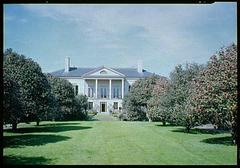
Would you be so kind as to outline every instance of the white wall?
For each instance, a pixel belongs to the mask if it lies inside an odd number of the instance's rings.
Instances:
[[[78,85],[79,91],[78,89],[78,94],[84,94],[84,83],[85,83],[83,79],[79,79],[67,78],[69,79],[63,78],[69,81],[71,83],[75,85]]]
[[[66,79],[71,83],[77,85],[78,85],[79,91],[78,93],[81,94],[86,94],[87,96],[88,89],[88,85],[93,86],[95,93],[95,79],[93,80],[86,80],[86,81],[80,78],[79,79],[69,78],[64,78]],[[134,79],[128,78],[125,81],[124,86],[125,84],[124,90],[124,94],[126,94],[128,93],[129,85],[131,85],[138,79]],[[105,86],[109,87],[109,80],[98,80],[98,90],[101,86]],[[121,80],[112,80],[112,88],[115,87],[120,87],[120,91],[121,89]],[[112,91],[112,95],[113,94],[113,90]]]
[[[71,83],[78,86],[79,89],[78,94],[83,94],[87,95],[88,89],[88,85],[94,86],[93,87],[95,92],[95,79],[93,80],[85,80],[80,78],[74,79],[76,78],[63,78],[66,79]],[[88,100],[89,102],[93,102],[93,108],[97,110],[99,113],[100,109],[100,102],[107,102],[107,111],[111,110],[112,109],[113,111],[113,104],[114,102],[118,102],[118,106],[121,107],[122,107],[122,99],[99,99],[95,100],[90,98]],[[131,85],[138,79],[128,78],[125,81],[124,94],[127,94],[128,92],[129,85]],[[109,87],[109,80],[98,80],[98,90],[101,86],[105,86]],[[121,91],[121,80],[112,80],[112,90],[114,86],[115,87],[119,86]],[[113,89],[112,91],[112,96],[113,94]]]
[[[129,78],[131,79],[127,78],[125,81],[125,94],[127,94],[129,89],[129,85],[132,86],[133,84],[137,79],[133,79]]]

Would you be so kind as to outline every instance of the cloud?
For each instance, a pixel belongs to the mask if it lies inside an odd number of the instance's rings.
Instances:
[[[189,60],[196,60],[199,55],[208,54],[209,50],[206,33],[209,31],[204,30],[215,26],[223,22],[227,22],[231,16],[226,11],[226,4],[222,5],[224,3],[213,3],[215,4],[197,5],[192,4],[186,5],[74,5],[23,5],[25,9],[40,17],[44,17],[59,22],[64,22],[68,26],[75,26],[84,39],[94,46],[107,50],[111,49],[116,51],[122,58],[123,64],[127,58],[133,61],[140,57],[144,57],[144,61],[148,62],[153,61],[165,60],[166,65],[169,62],[180,63]],[[217,32],[212,31],[211,37],[220,37],[224,35],[221,31]],[[226,13],[226,17],[219,17],[219,12]]]

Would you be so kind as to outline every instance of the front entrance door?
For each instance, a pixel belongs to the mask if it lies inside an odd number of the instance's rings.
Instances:
[[[100,102],[100,111],[102,112],[106,112],[107,111],[106,106],[107,108],[107,103],[105,102]]]

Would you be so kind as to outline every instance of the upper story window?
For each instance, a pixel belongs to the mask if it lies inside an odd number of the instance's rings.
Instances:
[[[107,74],[107,71],[103,70],[99,72],[101,73],[99,74]]]
[[[93,88],[92,87],[88,87],[88,97],[94,97]]]
[[[102,87],[100,91],[102,92],[100,92],[101,98],[107,98],[107,88],[103,87]]]
[[[78,95],[78,85],[74,84],[73,85],[74,91],[74,95]]]
[[[120,98],[121,97],[120,94],[120,88],[116,87],[117,88],[113,88],[113,98]]]

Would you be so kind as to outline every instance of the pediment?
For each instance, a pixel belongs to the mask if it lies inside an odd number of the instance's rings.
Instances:
[[[87,77],[96,77],[94,76],[99,77],[124,77],[125,75],[121,73],[110,68],[104,67],[100,67],[95,69],[94,70],[87,73],[82,76]]]

